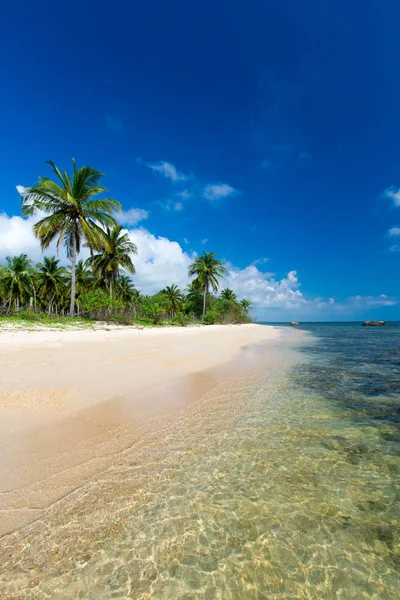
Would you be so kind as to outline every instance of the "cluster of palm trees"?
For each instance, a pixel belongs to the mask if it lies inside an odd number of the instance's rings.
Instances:
[[[18,312],[22,307],[52,315],[64,315],[68,310],[71,285],[71,269],[60,264],[60,260],[53,256],[44,256],[41,262],[35,266],[25,253],[18,256],[7,256],[5,265],[0,267],[0,300],[3,313]],[[80,260],[76,263],[75,274],[75,314],[79,314],[81,301],[85,294],[92,290],[107,290],[107,294],[110,293],[110,280],[122,302],[129,304],[138,294],[130,277],[121,273],[117,279],[106,278],[97,274],[87,261]]]
[[[56,180],[43,177],[34,186],[24,189],[21,194],[23,216],[39,214],[41,218],[33,227],[34,234],[40,240],[41,248],[45,251],[55,240],[57,249],[63,244],[71,263],[69,268],[62,266],[58,258],[45,256],[35,268],[26,254],[6,258],[6,265],[0,267],[0,299],[6,311],[19,311],[21,305],[53,314],[63,314],[67,307],[67,295],[69,291],[69,316],[79,313],[81,300],[91,290],[106,290],[111,301],[115,296],[126,305],[139,302],[140,296],[128,274],[135,274],[135,269],[132,257],[138,251],[127,232],[117,223],[116,217],[121,209],[120,203],[112,198],[96,198],[107,191],[100,183],[103,174],[89,166],[78,169],[74,159],[72,177],[65,171],[61,171],[52,161],[48,161]],[[161,292],[168,301],[168,311],[171,317],[194,306],[202,295],[201,319],[205,319],[208,297],[218,290],[220,280],[226,272],[224,265],[213,252],[197,257],[189,269],[189,276],[195,277],[184,295],[175,284],[167,287]],[[221,294],[221,299],[234,304],[239,304],[233,291],[227,287]],[[86,261],[77,260],[83,245],[89,249],[90,255]],[[247,316],[251,303],[244,298],[240,304],[243,315]]]

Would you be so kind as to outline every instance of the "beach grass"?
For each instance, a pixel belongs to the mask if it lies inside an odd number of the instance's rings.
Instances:
[[[86,317],[74,317],[50,315],[43,313],[37,313],[25,310],[20,312],[20,314],[6,315],[0,315],[0,331],[33,331],[46,329],[47,330],[77,330],[106,329],[122,327],[150,328],[173,327],[185,326],[186,324],[197,325],[202,325],[197,321],[183,324],[177,321],[165,320],[155,324],[153,319],[144,317],[125,317],[121,318],[113,316],[108,320],[99,320]]]

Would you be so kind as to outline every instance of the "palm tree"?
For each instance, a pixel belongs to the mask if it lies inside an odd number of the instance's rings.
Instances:
[[[197,278],[190,282],[186,289],[187,294],[187,298],[192,301],[193,301],[197,300],[200,295],[202,294],[203,288],[202,284],[199,280],[198,278]]]
[[[217,254],[209,252],[203,252],[203,256],[197,257],[193,263],[189,266],[189,276],[196,276],[202,286],[203,292],[203,304],[202,321],[204,321],[206,308],[206,298],[210,285],[214,291],[218,291],[218,279],[224,276],[227,271],[220,260],[215,258]]]
[[[94,199],[96,195],[108,191],[99,182],[103,174],[93,168],[84,166],[78,169],[73,159],[73,172],[72,179],[66,171],[60,171],[52,161],[46,161],[52,168],[56,176],[56,182],[42,176],[37,184],[22,193],[22,216],[28,216],[40,211],[47,215],[36,223],[33,227],[34,234],[40,239],[42,249],[47,248],[53,240],[57,239],[57,248],[63,241],[68,255],[71,260],[71,277],[70,316],[74,315],[76,287],[76,260],[81,248],[82,240],[85,240],[91,249],[100,250],[103,231],[101,226],[112,227],[117,224],[111,213],[122,209],[119,202],[111,198]]]
[[[49,314],[52,312],[54,302],[56,301],[56,311],[67,282],[67,270],[64,266],[59,266],[59,260],[54,257],[49,257],[45,256],[42,263],[37,264],[38,274],[38,293],[40,298],[47,302],[47,310]]]
[[[131,241],[128,233],[123,233],[122,227],[117,224],[111,229],[107,227],[105,232],[102,233],[102,248],[100,253],[89,258],[88,262],[92,267],[94,275],[103,277],[108,282],[110,294],[110,298],[112,298],[112,289],[117,277],[119,276],[121,267],[133,274],[135,273],[135,268],[131,258],[131,254],[137,254],[137,246]]]
[[[244,314],[247,315],[249,310],[251,307],[251,301],[247,299],[242,299],[240,303],[242,307],[243,311]]]
[[[229,301],[235,301],[236,299],[236,295],[233,291],[233,290],[229,288],[225,288],[225,289],[221,291],[221,298],[222,298]]]
[[[93,278],[92,272],[87,263],[88,262],[81,259],[77,262],[76,267],[76,295],[77,299],[81,298],[84,294],[90,290],[94,283]]]
[[[21,301],[31,296],[33,292],[33,276],[31,266],[31,262],[25,253],[20,255],[12,257],[7,255],[6,259],[7,265],[2,271],[1,275],[4,294],[5,304],[8,303],[8,311],[11,307],[14,300],[15,302],[15,308],[18,313]]]
[[[138,299],[138,292],[133,283],[131,278],[126,275],[120,275],[116,283],[116,287],[118,295],[125,304],[131,304]]]
[[[166,295],[168,299],[169,303],[169,311],[172,317],[179,311],[180,306],[183,299],[183,295],[182,293],[176,284],[172,284],[171,286],[167,286],[163,291]]]

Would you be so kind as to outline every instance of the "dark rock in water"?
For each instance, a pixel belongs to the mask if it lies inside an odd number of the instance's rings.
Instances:
[[[298,326],[300,325],[299,322],[293,321],[291,323],[290,321],[290,326]]]
[[[386,325],[386,322],[384,321],[366,321],[361,324],[364,326],[382,326]]]

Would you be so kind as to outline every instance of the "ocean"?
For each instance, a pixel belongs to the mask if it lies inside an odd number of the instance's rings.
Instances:
[[[0,588],[5,599],[55,599],[218,600],[334,600],[399,600],[400,580],[400,325],[394,322],[384,327],[366,328],[359,323],[314,323],[301,325],[306,335],[292,347],[283,345],[274,350],[275,360],[263,363],[262,350],[253,368],[233,375],[181,416],[121,453],[112,469],[86,482],[72,498],[56,507],[44,522],[40,521],[2,540]]]

